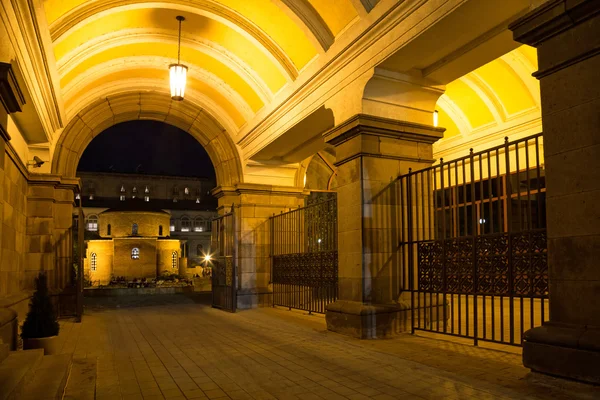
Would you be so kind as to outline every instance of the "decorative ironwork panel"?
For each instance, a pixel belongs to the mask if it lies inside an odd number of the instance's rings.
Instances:
[[[548,296],[548,277],[547,254],[547,238],[545,230],[541,231],[529,231],[511,234],[512,248],[513,278],[512,282],[514,295],[544,296]]]
[[[328,287],[333,285],[337,286],[338,270],[338,264],[337,251],[332,252],[288,254],[273,257],[273,283],[278,284],[297,285],[309,287]]]
[[[443,246],[441,241],[435,241],[431,242],[423,242],[418,244],[418,284],[419,290],[427,292],[438,292],[442,291],[444,286],[443,261]]]
[[[488,294],[505,295],[509,294],[510,289],[509,282],[509,264],[508,260],[509,246],[507,234],[494,234],[477,237],[477,263],[478,293]]]
[[[445,290],[450,293],[474,293],[473,245],[473,238],[468,237],[464,238],[449,239],[445,241],[445,248],[446,286]]]

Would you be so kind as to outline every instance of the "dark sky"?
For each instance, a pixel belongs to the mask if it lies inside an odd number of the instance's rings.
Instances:
[[[173,126],[158,121],[131,121],[118,124],[106,130],[92,140],[82,155],[78,167],[78,171],[100,172],[136,173],[215,178],[214,168],[206,152],[200,143],[189,134]]]

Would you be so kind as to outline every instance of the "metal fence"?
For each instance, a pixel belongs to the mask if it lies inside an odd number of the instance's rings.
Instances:
[[[411,294],[413,331],[420,330],[470,338],[476,343],[481,340],[521,346],[522,333],[548,319],[548,281],[545,204],[546,191],[542,149],[542,135],[538,134],[505,144],[449,162],[442,161],[437,165],[402,176],[390,186],[397,203],[397,223],[400,241],[398,256],[402,266],[399,286]]]
[[[231,212],[218,217],[212,220],[211,233],[212,267],[212,307],[219,308],[228,311],[235,312],[237,304],[236,266],[235,257],[236,235],[234,209],[232,205]]]
[[[324,314],[326,305],[337,299],[338,265],[337,240],[337,200],[334,198],[274,216],[270,219],[271,233],[271,251],[273,295],[273,305],[282,306]]]

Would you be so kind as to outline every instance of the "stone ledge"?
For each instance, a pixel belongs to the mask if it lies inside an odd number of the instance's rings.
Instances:
[[[595,327],[561,324],[547,322],[543,326],[534,328],[524,333],[523,352],[523,362],[524,366],[534,371],[552,375],[564,377],[591,383],[600,384],[600,329]]]

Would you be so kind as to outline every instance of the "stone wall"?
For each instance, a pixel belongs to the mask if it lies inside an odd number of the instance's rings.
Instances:
[[[2,159],[0,163],[0,184],[2,206],[0,210],[2,220],[0,231],[1,238],[0,245],[0,297],[14,295],[25,289],[33,289],[33,280],[26,279],[25,270],[39,269],[39,265],[24,265],[23,257],[25,240],[27,195],[27,178],[15,162],[12,155],[8,154],[2,148],[1,155]],[[0,141],[4,146],[4,141]]]
[[[112,240],[89,240],[87,243],[86,257],[84,261],[84,273],[87,278],[92,281],[94,286],[100,284],[104,285],[109,283],[113,272],[114,245]],[[91,267],[92,254],[96,254],[96,270],[92,272]]]
[[[170,217],[168,213],[160,212],[116,211],[115,212],[107,211],[99,215],[98,226],[100,237],[127,237],[132,235],[132,228],[134,223],[138,225],[138,236],[159,236],[159,226],[162,226],[162,236],[167,236],[169,232]],[[111,226],[111,233],[109,236],[106,229],[109,223]]]
[[[113,238],[114,246],[113,273],[116,276],[124,276],[129,279],[132,278],[155,278],[157,273],[157,238]],[[132,248],[139,248],[139,259],[132,259]]]
[[[171,274],[175,273],[179,274],[179,266],[181,263],[180,256],[181,258],[180,241],[178,240],[158,240],[157,243],[157,270],[159,275],[165,272],[171,273]],[[172,253],[177,251],[178,259],[177,268],[172,268]]]

